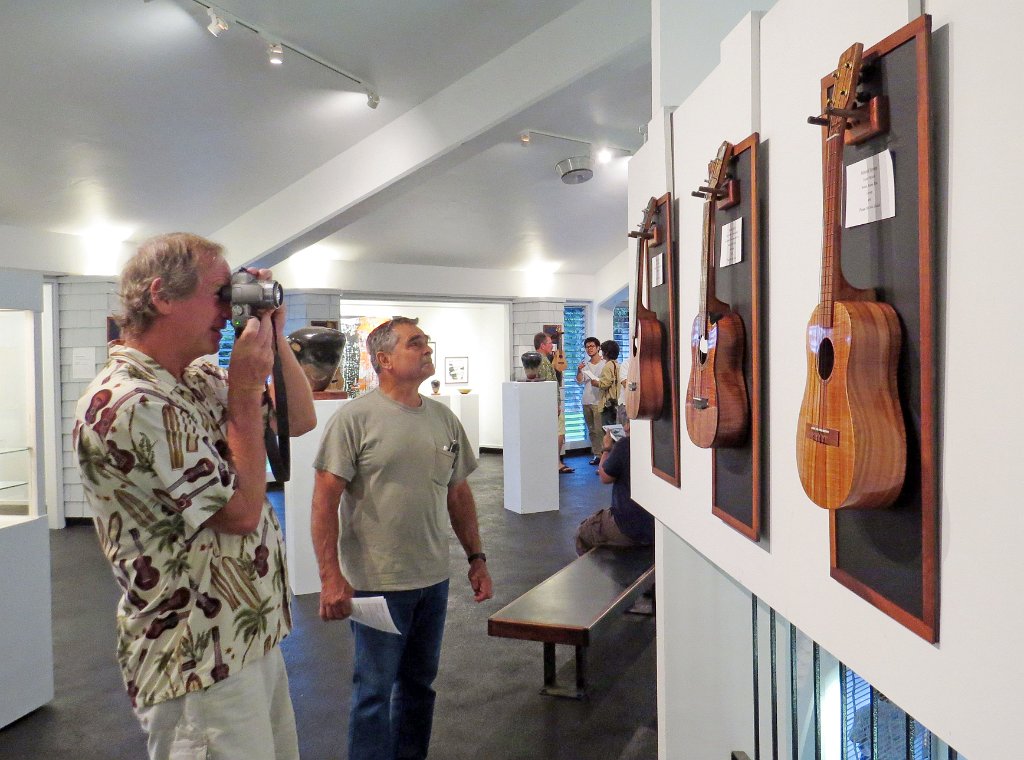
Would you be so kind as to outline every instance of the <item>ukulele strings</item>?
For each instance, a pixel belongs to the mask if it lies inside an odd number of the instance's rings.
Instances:
[[[707,347],[709,332],[708,325],[707,304],[709,273],[709,267],[713,265],[714,232],[713,228],[714,216],[712,205],[715,197],[711,196],[704,204],[704,224],[700,303],[700,309],[698,317],[700,324],[700,331],[697,337],[697,347],[694,363],[696,368],[695,377],[695,396],[699,398],[705,398],[703,372],[707,355],[702,350],[702,344]]]
[[[818,315],[818,362],[821,362],[821,347],[828,329],[830,334],[833,326],[834,290],[835,249],[838,244],[837,209],[842,194],[842,146],[844,137],[845,117],[830,119],[826,142],[825,204],[823,231],[823,254],[820,301],[822,305]],[[814,417],[818,427],[827,428],[827,396],[826,379],[819,374],[817,405]],[[834,346],[830,373],[834,371]]]

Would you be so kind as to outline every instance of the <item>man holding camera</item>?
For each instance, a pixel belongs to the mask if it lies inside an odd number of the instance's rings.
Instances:
[[[149,758],[207,757],[272,760],[299,758],[295,724],[279,642],[290,632],[289,594],[281,529],[266,498],[264,419],[271,412],[264,383],[273,366],[275,343],[282,366],[291,435],[300,435],[316,426],[311,390],[282,333],[284,309],[265,308],[246,322],[235,343],[228,373],[199,358],[217,352],[223,328],[231,314],[230,271],[219,245],[192,234],[175,233],[146,240],[126,265],[120,279],[122,344],[111,346],[108,362],[79,400],[73,438],[84,485],[102,547],[123,593],[117,611],[117,656],[135,712],[147,734]],[[269,270],[253,272],[255,281],[270,280]]]
[[[477,603],[492,597],[492,584],[482,550],[474,499],[466,478],[478,465],[461,424],[448,407],[418,393],[419,385],[434,372],[428,338],[413,319],[397,316],[374,329],[367,338],[367,350],[380,387],[341,406],[326,427],[314,465],[316,469],[312,507],[312,535],[321,578],[320,615],[323,620],[342,620],[352,614],[353,597],[383,596],[399,634],[386,633],[352,621],[355,655],[349,726],[349,760],[426,759],[436,695],[432,685],[438,669],[448,599],[449,573],[448,523],[454,531],[468,557],[468,578]]]

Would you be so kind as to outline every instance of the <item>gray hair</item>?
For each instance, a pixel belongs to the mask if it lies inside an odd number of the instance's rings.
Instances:
[[[123,332],[136,336],[144,334],[159,316],[149,289],[153,281],[160,277],[160,294],[169,300],[180,300],[192,296],[198,284],[200,264],[220,256],[223,250],[221,245],[191,233],[171,233],[153,237],[143,242],[121,272],[120,294],[122,312],[115,319]]]
[[[377,353],[391,353],[396,348],[398,337],[393,329],[398,325],[418,325],[418,318],[410,318],[402,316],[396,316],[374,328],[367,337],[366,345],[372,367],[376,373],[380,375],[380,365],[377,357]]]

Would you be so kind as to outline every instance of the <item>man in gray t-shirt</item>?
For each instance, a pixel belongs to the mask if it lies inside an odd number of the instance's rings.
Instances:
[[[376,328],[367,339],[367,349],[380,381],[378,389],[343,405],[327,425],[314,466],[316,470],[312,509],[312,533],[321,579],[320,615],[325,621],[348,618],[353,596],[383,595],[401,635],[387,634],[352,621],[355,648],[352,701],[349,725],[349,760],[385,760],[427,757],[435,695],[432,685],[438,666],[448,594],[448,527],[449,523],[467,554],[469,580],[477,603],[492,597],[492,586],[480,540],[474,499],[466,478],[478,466],[460,422],[447,407],[418,393],[419,384],[434,372],[428,338],[413,319],[397,317]]]

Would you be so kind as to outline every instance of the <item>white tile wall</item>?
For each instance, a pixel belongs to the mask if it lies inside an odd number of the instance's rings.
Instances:
[[[285,295],[285,303],[287,307],[287,318],[284,332],[289,335],[292,331],[309,324],[311,320],[338,320],[340,313],[340,293],[308,293],[300,291],[287,291]]]
[[[511,364],[517,377],[522,377],[521,353],[534,350],[533,337],[546,324],[564,324],[564,300],[552,299],[521,299],[512,302],[512,349]]]
[[[116,312],[119,307],[116,279],[100,280],[89,278],[64,277],[58,280],[58,306],[59,312],[61,424],[63,456],[64,496],[65,517],[91,517],[86,503],[77,465],[77,460],[72,449],[71,438],[77,400],[89,383],[84,380],[73,380],[71,372],[73,348],[95,347],[98,365],[106,357],[106,318]]]

